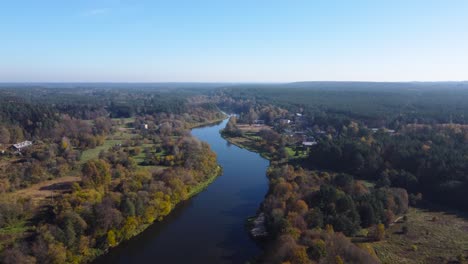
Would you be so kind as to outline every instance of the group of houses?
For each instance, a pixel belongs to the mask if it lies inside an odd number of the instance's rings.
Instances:
[[[281,128],[283,134],[288,136],[292,138],[295,138],[298,145],[304,148],[308,148],[317,144],[316,136],[317,138],[318,134],[316,133],[320,133],[323,131],[314,131],[311,129],[304,129],[304,121],[305,115],[301,113],[296,113],[286,118],[280,118],[275,121],[275,124]]]

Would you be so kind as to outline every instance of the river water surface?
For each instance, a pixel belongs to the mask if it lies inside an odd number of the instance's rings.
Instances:
[[[155,223],[139,235],[128,241],[122,243],[107,254],[97,259],[95,263],[240,263],[244,263],[254,256],[260,253],[260,249],[250,237],[244,226],[246,218],[255,214],[267,191],[266,170],[269,162],[257,154],[230,144],[218,134],[220,130],[225,127],[227,119],[219,124],[211,126],[193,129],[192,134],[199,139],[208,143],[217,154],[218,162],[223,168],[223,174],[218,178],[205,190],[188,201],[183,202],[174,209],[163,221]]]

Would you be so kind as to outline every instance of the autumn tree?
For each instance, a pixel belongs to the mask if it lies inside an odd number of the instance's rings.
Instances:
[[[98,160],[92,160],[88,161],[83,165],[82,170],[82,180],[84,185],[88,187],[98,187],[104,185],[110,184],[111,178],[110,165],[106,161],[97,159]]]
[[[385,228],[384,224],[380,223],[376,226],[376,227],[374,231],[374,238],[376,241],[380,241],[384,239],[385,235]]]

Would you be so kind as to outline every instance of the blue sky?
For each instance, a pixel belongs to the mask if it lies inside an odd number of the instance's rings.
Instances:
[[[73,82],[77,81],[86,82],[107,81],[124,82],[281,82],[314,80],[385,81],[425,81],[468,80],[468,0],[437,1],[433,0],[387,0],[322,1],[316,0],[265,1],[243,0],[158,1],[94,0],[57,1],[43,0],[0,0],[0,82],[34,82],[38,81]]]

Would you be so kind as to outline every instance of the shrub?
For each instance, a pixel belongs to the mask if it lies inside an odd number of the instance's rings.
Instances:
[[[385,228],[384,224],[381,223],[377,225],[374,231],[374,238],[376,241],[380,241],[384,239],[385,237]]]
[[[319,239],[314,241],[312,246],[307,249],[307,253],[310,258],[314,260],[319,260],[327,254],[326,247],[326,243],[321,239]]]
[[[407,226],[403,226],[402,228],[402,232],[403,234],[407,234],[408,232],[409,231]]]

